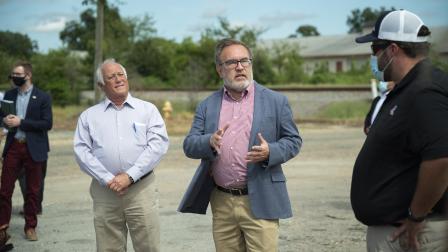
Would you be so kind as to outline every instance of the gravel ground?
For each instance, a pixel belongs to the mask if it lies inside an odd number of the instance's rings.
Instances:
[[[305,143],[300,154],[284,166],[290,196],[293,207],[294,217],[280,222],[280,238],[279,247],[280,252],[311,251],[365,251],[365,227],[354,219],[349,200],[350,181],[354,160],[364,139],[362,129],[338,126],[325,126],[307,125],[300,129]],[[23,202],[19,190],[15,190],[13,201],[13,214],[9,231],[16,251],[95,251],[95,238],[92,215],[92,203],[88,192],[90,178],[79,170],[74,159],[72,147],[72,131],[55,131],[50,134],[51,148],[45,193],[43,215],[39,217],[38,233],[39,241],[35,242],[25,241],[23,233],[24,219],[18,214]],[[211,215],[179,214],[176,210],[179,202],[199,162],[184,157],[182,150],[183,136],[171,136],[169,152],[156,170],[160,198],[161,242],[162,251],[174,252],[183,251],[207,252],[214,251],[211,229]],[[133,251],[129,238],[128,250]]]

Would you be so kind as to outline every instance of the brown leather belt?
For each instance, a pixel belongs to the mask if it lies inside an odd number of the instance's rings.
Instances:
[[[231,189],[229,189],[216,185],[216,188],[221,191],[224,192],[229,193],[235,196],[240,196],[249,194],[248,193],[248,188],[236,189],[237,188]]]

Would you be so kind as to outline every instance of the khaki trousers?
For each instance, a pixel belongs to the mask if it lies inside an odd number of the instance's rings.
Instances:
[[[419,239],[421,247],[419,252],[444,252],[448,251],[448,220],[441,220],[437,221],[429,220],[423,230]],[[391,234],[398,228],[393,226],[369,226],[367,229],[367,252],[395,252],[412,251],[401,248],[400,244],[404,244],[404,239],[398,239],[394,242],[388,241]]]
[[[96,180],[92,180],[90,188],[90,193],[93,201],[94,223],[95,231],[96,235],[97,251],[118,251],[116,252],[126,251],[128,229],[135,252],[156,252],[160,251],[160,231],[158,211],[158,198],[154,172],[145,178],[130,186],[125,195],[119,196],[114,192],[106,187],[101,186]]]
[[[274,252],[278,251],[279,219],[272,220],[256,219],[251,213],[248,196],[236,196],[214,189],[211,196],[211,207],[213,215],[213,235],[215,246],[217,252]]]

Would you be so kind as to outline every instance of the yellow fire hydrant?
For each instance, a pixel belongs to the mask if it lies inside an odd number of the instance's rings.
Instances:
[[[173,110],[171,103],[169,101],[165,101],[164,105],[162,109],[164,117],[165,120],[169,119],[171,116],[171,114]]]

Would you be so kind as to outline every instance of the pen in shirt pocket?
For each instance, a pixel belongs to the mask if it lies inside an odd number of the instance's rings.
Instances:
[[[147,126],[143,123],[135,122],[134,121],[133,126],[134,131],[136,134],[139,129],[141,132],[142,127],[143,127]]]

